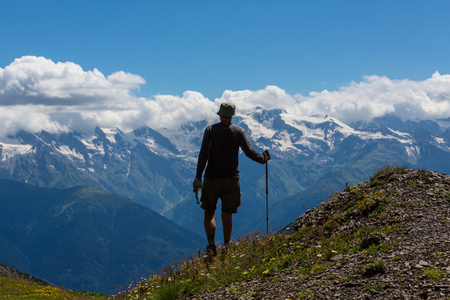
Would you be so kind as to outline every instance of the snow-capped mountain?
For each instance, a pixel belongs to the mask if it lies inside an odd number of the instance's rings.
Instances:
[[[407,165],[446,173],[450,171],[450,137],[449,120],[412,122],[405,122],[394,116],[383,117],[366,124],[361,123],[347,125],[330,116],[297,116],[281,110],[268,111],[258,107],[251,112],[237,117],[233,122],[245,129],[254,147],[261,152],[265,149],[271,151],[273,160],[269,163],[270,201],[278,218],[273,225],[287,225],[291,220],[282,218],[291,214],[296,215],[323,200],[338,187],[366,179],[376,168],[388,163]],[[196,161],[206,122],[186,124],[176,129],[153,129],[146,127],[123,133],[119,128],[97,128],[92,132],[68,132],[60,134],[20,132],[14,136],[0,140],[0,177],[29,183],[37,186],[62,188],[80,185],[98,187],[129,198],[166,216],[181,225],[202,234],[201,211],[196,205],[192,193],[191,183],[195,173]],[[265,207],[265,168],[242,156],[240,166],[243,201],[236,227],[238,234],[262,226]],[[309,189],[308,195],[283,208],[283,201]]]

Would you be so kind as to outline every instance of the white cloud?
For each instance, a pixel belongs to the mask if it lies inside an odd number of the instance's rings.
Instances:
[[[48,113],[46,108],[39,105],[30,106],[30,105],[25,106],[19,105],[21,106],[9,107],[0,107],[0,137],[5,137],[10,134],[14,134],[22,130],[33,132],[45,130],[51,132],[63,132],[69,130],[69,128],[54,120],[51,117]]]
[[[274,109],[285,109],[289,107],[294,106],[296,103],[295,99],[289,95],[283,90],[276,86],[267,86],[265,89],[256,91],[245,90],[243,91],[232,91],[226,90],[220,99],[215,100],[220,103],[225,102],[229,102],[234,103],[237,107],[238,112],[244,114],[259,106],[269,110]]]
[[[150,99],[135,96],[132,92],[146,82],[141,76],[120,71],[105,77],[99,70],[85,71],[78,65],[71,62],[57,63],[42,57],[27,56],[17,59],[4,69],[0,68],[0,135],[13,134],[20,130],[35,131],[46,130],[52,132],[72,130],[82,131],[92,129],[96,126],[107,127],[118,127],[125,131],[147,125],[153,128],[175,128],[185,123],[206,120],[210,123],[218,119],[216,113],[221,102],[231,102],[236,104],[238,114],[244,114],[259,106],[268,109],[284,109],[291,113],[303,115],[328,114],[346,123],[362,120],[368,120],[390,113],[395,113],[403,119],[437,119],[450,117],[450,75],[442,75],[436,72],[432,77],[423,81],[401,80],[392,80],[383,76],[367,76],[360,82],[353,82],[335,91],[312,92],[309,96],[287,94],[283,89],[275,86],[268,86],[262,90],[225,91],[221,98],[211,101],[196,91],[186,91],[182,96],[158,95]]]
[[[145,82],[143,78],[139,76],[123,72],[117,72],[105,78],[103,74],[95,68],[93,71],[83,71],[79,65],[71,62],[60,62],[56,63],[43,57],[27,56],[17,59],[4,69],[0,69],[0,105],[34,104],[53,105],[92,105],[96,107],[103,104],[103,101],[118,101],[131,97],[130,90],[135,89]]]
[[[333,92],[326,91],[310,93],[309,97],[296,96],[300,103],[293,108],[295,112],[306,115],[317,114],[326,114],[331,115],[347,123],[363,120],[370,120],[375,117],[379,117],[390,113],[394,113],[404,120],[429,119],[433,120],[450,117],[450,75],[440,75],[437,71],[432,77],[424,81],[398,80],[392,80],[384,76],[366,76],[362,82],[353,82]]]

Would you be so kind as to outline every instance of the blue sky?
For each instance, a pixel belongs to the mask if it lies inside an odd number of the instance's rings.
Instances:
[[[97,126],[131,129],[145,125],[155,128],[174,128],[186,122],[204,120],[212,121],[221,102],[230,101],[238,105],[238,113],[247,113],[257,106],[269,109],[282,109],[297,115],[331,115],[348,124],[393,113],[405,120],[437,119],[450,118],[450,1],[385,0],[369,1],[187,1],[152,1],[80,0],[48,1],[0,0],[0,137],[23,130],[52,132],[91,129]]]
[[[423,80],[438,71],[442,74],[450,74],[450,40],[449,1],[212,1],[14,1],[0,0],[0,34],[2,41],[0,51],[0,67],[4,68],[17,58],[26,55],[42,56],[57,62],[72,61],[88,71],[96,68],[106,75],[120,70],[142,76],[147,83],[140,88],[140,95],[148,97],[157,94],[181,95],[186,90],[198,91],[212,100],[220,97],[225,90],[258,90],[270,85],[276,85],[291,94],[301,93],[306,96],[310,91],[334,90],[353,81],[361,81],[364,75],[377,75],[397,79]]]

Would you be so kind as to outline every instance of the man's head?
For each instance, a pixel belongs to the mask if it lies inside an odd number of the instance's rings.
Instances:
[[[235,117],[235,105],[227,102],[223,103],[222,103],[218,112],[217,113],[219,116],[230,119]]]

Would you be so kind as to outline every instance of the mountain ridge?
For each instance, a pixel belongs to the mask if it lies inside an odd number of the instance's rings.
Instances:
[[[140,276],[145,276],[156,271],[171,260],[184,255],[190,255],[197,249],[203,246],[201,237],[185,229],[145,207],[140,205],[129,199],[94,188],[76,187],[65,189],[52,189],[35,187],[21,182],[0,179],[0,239],[2,246],[0,250],[1,262],[23,272],[31,274],[55,285],[61,285],[67,288],[107,292],[113,292],[115,288],[128,283]]]
[[[66,132],[61,134],[20,132],[15,136],[0,140],[0,178],[11,179],[45,187],[68,187],[79,185],[96,187],[127,197],[169,218],[180,225],[202,235],[203,227],[197,220],[201,213],[196,206],[191,190],[192,179],[195,175],[196,160],[206,121],[183,124],[180,128],[155,130],[147,127],[125,132],[117,128],[97,128],[91,133]],[[259,152],[269,148],[273,158],[269,164],[270,209],[281,210],[283,201],[307,189],[323,189],[319,184],[340,170],[345,177],[340,181],[352,184],[367,178],[376,167],[388,163],[394,163],[446,173],[450,173],[450,129],[446,120],[435,121],[405,122],[393,115],[377,118],[370,122],[346,125],[332,116],[298,116],[282,110],[265,110],[259,106],[248,113],[239,115],[233,122],[246,130],[250,140]],[[242,206],[236,219],[236,236],[265,226],[264,221],[253,222],[265,214],[264,169],[240,155]],[[322,197],[301,199],[295,209],[298,214],[304,212],[304,207],[312,207],[327,199]],[[285,226],[287,217],[278,219],[272,227]],[[347,169],[362,170],[357,177],[344,171]],[[185,214],[196,216],[196,218],[185,218]],[[280,210],[277,215],[290,212]]]

